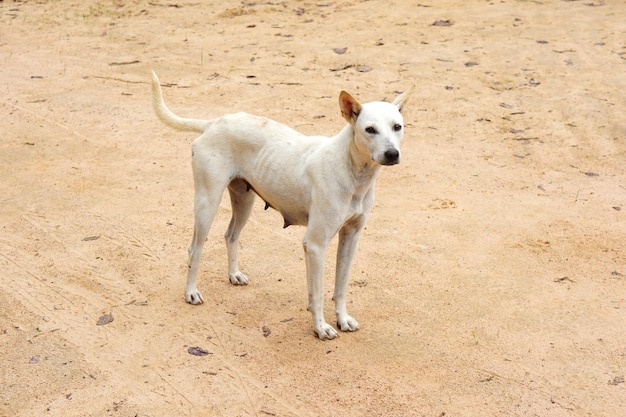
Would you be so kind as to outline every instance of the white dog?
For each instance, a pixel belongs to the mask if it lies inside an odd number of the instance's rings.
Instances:
[[[249,279],[238,269],[238,242],[240,234],[250,215],[256,194],[284,217],[284,226],[299,225],[308,226],[303,241],[306,263],[309,302],[308,309],[312,312],[314,331],[320,339],[333,339],[339,334],[325,321],[323,313],[324,295],[324,268],[327,249],[332,238],[339,233],[334,299],[338,327],[343,331],[356,331],[360,325],[347,313],[346,302],[349,274],[358,239],[373,204],[375,182],[382,165],[397,165],[400,160],[399,146],[403,136],[404,126],[401,111],[412,89],[398,96],[393,103],[375,102],[360,104],[344,90],[339,94],[339,107],[348,124],[334,137],[306,136],[276,121],[244,113],[231,114],[210,120],[183,118],[172,113],[164,103],[158,77],[152,72],[152,89],[154,110],[161,121],[175,129],[202,133],[192,144],[192,163],[195,187],[194,234],[190,248],[185,300],[193,305],[203,303],[203,298],[197,287],[197,276],[202,249],[225,188],[229,190],[232,207],[232,217],[225,237],[227,246],[229,278],[233,285],[246,285]]]

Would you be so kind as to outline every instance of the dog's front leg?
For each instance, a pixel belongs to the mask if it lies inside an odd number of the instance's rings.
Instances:
[[[347,308],[346,304],[349,276],[360,233],[365,223],[365,215],[360,215],[343,226],[340,231],[339,236],[336,267],[336,277],[334,294],[333,298],[335,302],[337,322],[338,327],[343,331],[355,331],[359,329],[359,325],[357,321],[347,313]]]
[[[330,238],[323,236],[325,233],[319,233],[309,224],[303,243],[306,261],[307,279],[309,302],[308,309],[312,314],[314,330],[317,335],[321,340],[332,339],[336,338],[338,335],[335,329],[325,321],[323,312],[324,298],[324,270],[326,253]]]

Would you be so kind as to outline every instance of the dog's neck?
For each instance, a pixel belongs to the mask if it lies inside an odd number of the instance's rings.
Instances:
[[[347,153],[348,157],[344,159],[348,164],[348,168],[352,175],[354,190],[355,194],[363,194],[373,186],[381,168],[380,164],[372,159],[368,151],[361,148],[357,144],[353,127],[348,123],[338,135],[343,147],[343,152]]]

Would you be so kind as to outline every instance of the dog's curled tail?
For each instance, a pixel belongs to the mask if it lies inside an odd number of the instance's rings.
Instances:
[[[180,117],[173,113],[164,103],[160,82],[155,72],[152,70],[152,102],[154,111],[158,117],[162,122],[175,129],[183,131],[194,131],[202,133],[212,124],[210,120],[193,119]]]

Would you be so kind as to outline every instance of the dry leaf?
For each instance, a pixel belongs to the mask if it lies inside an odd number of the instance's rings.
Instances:
[[[100,326],[105,325],[111,323],[114,319],[112,313],[108,313],[110,314],[105,314],[100,317],[97,322],[97,325]]]
[[[353,67],[353,65],[349,64],[346,65],[333,68],[329,69],[334,72],[340,71]]]
[[[211,354],[211,353],[204,349],[199,347],[189,347],[188,349],[188,353],[192,355],[199,356],[205,356]]]

